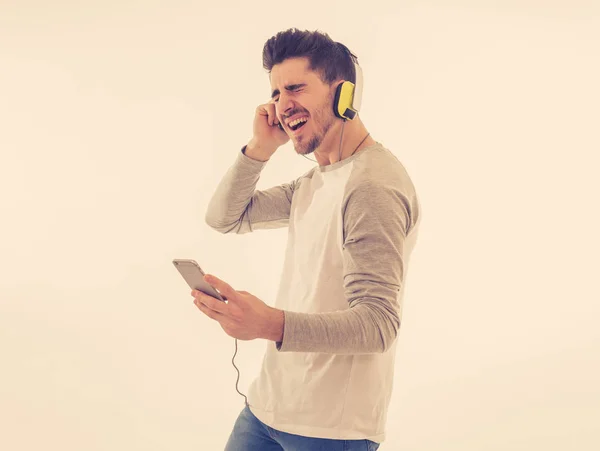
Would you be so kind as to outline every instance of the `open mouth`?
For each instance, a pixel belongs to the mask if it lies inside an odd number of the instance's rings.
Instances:
[[[304,117],[291,122],[289,126],[290,129],[295,132],[301,129],[306,123],[308,119],[309,118]]]

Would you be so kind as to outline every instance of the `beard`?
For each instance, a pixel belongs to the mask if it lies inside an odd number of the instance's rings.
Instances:
[[[333,97],[331,94],[325,103],[321,105],[315,113],[315,115],[311,115],[311,122],[310,126],[314,129],[311,136],[302,135],[302,140],[295,143],[295,149],[298,154],[308,155],[312,153],[320,147],[324,139],[331,128],[334,124],[334,118],[332,112],[327,113],[333,102]]]

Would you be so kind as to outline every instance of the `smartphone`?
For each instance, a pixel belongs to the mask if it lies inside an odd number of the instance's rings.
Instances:
[[[225,299],[220,295],[218,291],[204,280],[204,272],[195,260],[188,259],[174,259],[173,263],[176,268],[190,287],[191,288],[200,291],[221,301],[225,302]]]

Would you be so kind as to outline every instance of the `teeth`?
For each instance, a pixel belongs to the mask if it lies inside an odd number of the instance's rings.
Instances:
[[[297,125],[302,122],[306,122],[307,120],[307,118],[305,117],[303,117],[290,122],[288,125],[289,127],[293,127]]]

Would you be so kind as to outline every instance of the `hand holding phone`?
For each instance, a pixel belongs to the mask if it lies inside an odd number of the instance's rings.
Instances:
[[[191,289],[200,291],[221,301],[225,302],[225,299],[220,295],[218,291],[204,280],[205,274],[196,261],[189,259],[174,259],[173,263],[176,268],[190,287]]]

